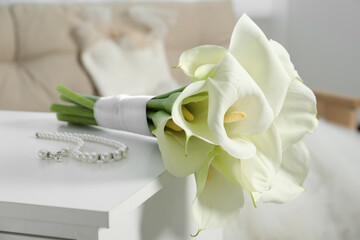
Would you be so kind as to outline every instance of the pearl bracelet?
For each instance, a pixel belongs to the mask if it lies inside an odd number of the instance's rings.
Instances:
[[[71,152],[70,148],[66,147],[55,153],[50,152],[45,149],[40,150],[38,153],[39,159],[55,159],[61,163],[63,157],[67,157],[71,155],[73,159],[84,162],[101,164],[106,163],[113,161],[117,161],[126,157],[128,151],[128,147],[124,144],[118,141],[92,135],[84,134],[60,132],[46,133],[41,133],[37,132],[35,135],[37,138],[44,139],[64,141],[71,142],[77,144],[77,145]],[[84,140],[105,145],[115,148],[116,150],[108,153],[108,152],[101,153],[95,152],[85,152],[82,150],[85,144]]]

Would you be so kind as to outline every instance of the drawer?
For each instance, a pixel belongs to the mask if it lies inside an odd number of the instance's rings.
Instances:
[[[46,237],[34,235],[21,234],[15,233],[4,232],[0,232],[0,240],[68,240],[70,239],[56,238]]]

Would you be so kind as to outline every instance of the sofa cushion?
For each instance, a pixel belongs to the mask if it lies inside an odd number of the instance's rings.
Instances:
[[[55,90],[56,85],[60,83],[78,92],[89,94],[93,94],[92,86],[84,73],[80,68],[76,54],[65,53],[67,54],[47,54],[43,56],[23,62],[0,64],[0,87],[1,91],[0,98],[0,109],[11,110],[44,111],[48,111],[49,107],[52,102],[60,102],[59,97]]]
[[[19,110],[48,111],[49,107],[52,102],[59,102],[58,95],[55,90],[56,84],[62,84],[76,91],[88,94],[94,94],[95,92],[91,82],[79,63],[77,47],[71,36],[70,25],[66,13],[62,7],[54,5],[26,4],[21,4],[0,8],[0,31],[1,36],[0,45],[0,109],[11,110]]]
[[[17,42],[17,61],[19,61],[36,58],[40,56],[54,53],[67,52],[76,52],[76,46],[72,38],[69,28],[68,16],[62,7],[54,5],[46,5],[36,4],[32,5],[28,4],[13,5],[11,9],[16,30]]]
[[[13,60],[14,59],[15,51],[15,30],[10,11],[9,12],[7,8],[0,8],[0,54],[0,62],[9,62]]]

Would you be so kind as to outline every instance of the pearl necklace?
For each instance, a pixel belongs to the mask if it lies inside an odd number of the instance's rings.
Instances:
[[[72,158],[78,161],[101,164],[120,160],[126,157],[128,151],[128,147],[124,144],[118,141],[101,137],[96,136],[87,134],[69,133],[64,132],[42,133],[37,132],[35,136],[40,139],[56,140],[63,141],[71,142],[77,144],[77,145],[71,152],[70,148],[66,147],[55,153],[53,153],[45,149],[40,150],[38,153],[39,158],[43,160],[46,159],[55,159],[59,162],[62,162],[62,157],[67,157],[71,154]],[[116,150],[109,153],[107,152],[102,153],[94,152],[86,152],[82,151],[85,144],[84,140],[105,145],[115,148]]]

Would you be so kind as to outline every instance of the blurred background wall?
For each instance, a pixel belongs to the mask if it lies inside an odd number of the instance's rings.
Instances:
[[[356,0],[345,0],[341,1],[331,0],[320,0],[316,1],[305,0],[301,1],[289,1],[289,11],[288,44],[295,64],[303,77],[312,88],[326,90],[359,97],[360,95],[360,80],[359,76],[360,58],[360,1]]]

